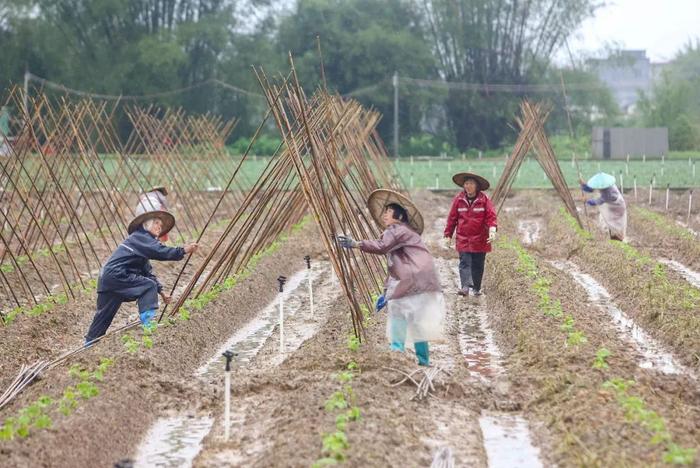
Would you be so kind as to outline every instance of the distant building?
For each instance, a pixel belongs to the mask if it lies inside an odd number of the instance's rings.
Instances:
[[[624,158],[628,155],[633,156],[640,156],[645,155],[655,157],[668,154],[669,145],[668,140],[668,129],[664,127],[658,128],[614,128],[594,127],[592,131],[592,154],[595,159],[619,159]]]
[[[605,59],[595,59],[589,60],[588,64],[597,75],[599,79],[609,87],[621,111],[626,114],[633,112],[638,101],[640,92],[650,93],[654,82],[659,78],[662,70],[668,63],[651,63],[647,57],[645,50],[623,50]]]

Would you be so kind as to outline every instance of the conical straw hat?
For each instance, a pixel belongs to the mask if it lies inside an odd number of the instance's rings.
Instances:
[[[599,172],[590,178],[586,184],[593,189],[605,189],[610,187],[615,184],[615,177],[612,175],[603,172]]]
[[[386,228],[382,220],[382,216],[387,205],[394,203],[399,205],[406,209],[408,218],[407,224],[419,234],[422,234],[424,227],[423,217],[417,207],[408,198],[401,194],[392,190],[384,189],[377,189],[370,194],[367,201],[368,208],[375,222],[380,226]]]
[[[129,234],[133,233],[142,224],[149,219],[156,218],[160,219],[162,222],[162,227],[161,236],[168,233],[175,225],[175,219],[173,215],[167,211],[157,210],[145,212],[137,216],[129,223],[128,230]]]
[[[487,179],[476,174],[468,172],[456,173],[458,174],[453,175],[452,179],[454,183],[460,187],[463,187],[465,181],[469,178],[473,179],[477,181],[478,190],[483,191],[487,190],[491,186]]]

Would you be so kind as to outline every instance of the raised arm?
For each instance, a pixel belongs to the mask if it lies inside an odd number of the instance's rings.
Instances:
[[[145,257],[152,260],[167,261],[174,261],[183,259],[186,252],[183,247],[169,247],[164,245],[154,238],[149,233],[128,238],[123,244],[138,252]]]
[[[398,229],[395,228],[385,229],[380,240],[363,240],[359,242],[359,249],[365,252],[375,254],[385,254],[400,246],[401,242],[397,233]]]

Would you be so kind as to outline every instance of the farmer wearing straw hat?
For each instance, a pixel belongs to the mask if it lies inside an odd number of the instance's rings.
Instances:
[[[345,248],[357,248],[364,252],[379,255],[387,255],[388,276],[385,282],[385,291],[377,302],[377,311],[387,305],[388,315],[386,334],[392,350],[403,352],[407,343],[413,343],[419,365],[429,366],[429,340],[441,339],[445,313],[444,299],[441,290],[433,259],[421,238],[423,230],[423,218],[413,203],[406,197],[392,190],[378,189],[371,193],[367,202],[369,210],[376,223],[385,229],[379,240],[368,240],[356,241],[347,235],[337,237],[340,245]]]
[[[140,195],[138,204],[135,211],[136,216],[140,215],[148,211],[160,210],[161,211],[168,211],[166,200],[166,196],[168,195],[168,189],[164,186],[154,186]],[[166,232],[159,237],[160,242],[167,242],[168,238],[168,233]]]
[[[173,261],[183,259],[184,255],[196,251],[199,246],[195,243],[173,248],[167,247],[158,241],[158,237],[170,231],[175,225],[175,217],[166,211],[158,210],[150,210],[135,217],[128,226],[129,236],[120,244],[107,261],[100,272],[97,290],[97,310],[86,336],[86,345],[105,334],[119,308],[123,302],[137,301],[141,323],[147,327],[153,318],[159,305],[158,300],[159,293],[166,305],[171,298],[162,292],[162,286],[154,274],[149,260]]]
[[[485,262],[486,253],[490,252],[492,243],[495,239],[497,227],[497,216],[491,200],[484,192],[490,185],[486,179],[476,174],[466,172],[453,175],[452,181],[464,189],[454,197],[444,232],[444,245],[446,249],[450,247],[452,237],[456,229],[456,241],[455,246],[460,258],[459,268],[461,288],[457,293],[463,296],[467,296],[471,293],[475,296],[480,296]]]
[[[593,176],[586,182],[582,178],[580,181],[582,191],[591,193],[595,190],[600,190],[600,197],[586,200],[585,203],[590,206],[599,206],[599,222],[604,229],[607,229],[611,240],[623,241],[626,235],[627,219],[626,208],[626,204],[622,195],[616,186],[614,176],[603,172],[599,172]]]

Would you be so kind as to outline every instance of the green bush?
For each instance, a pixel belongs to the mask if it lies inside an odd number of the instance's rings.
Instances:
[[[449,156],[456,156],[460,154],[458,150],[445,138],[430,134],[422,133],[422,134],[410,136],[407,142],[402,143],[400,150],[400,154],[408,156],[412,155],[417,156],[438,156],[444,153]]]

